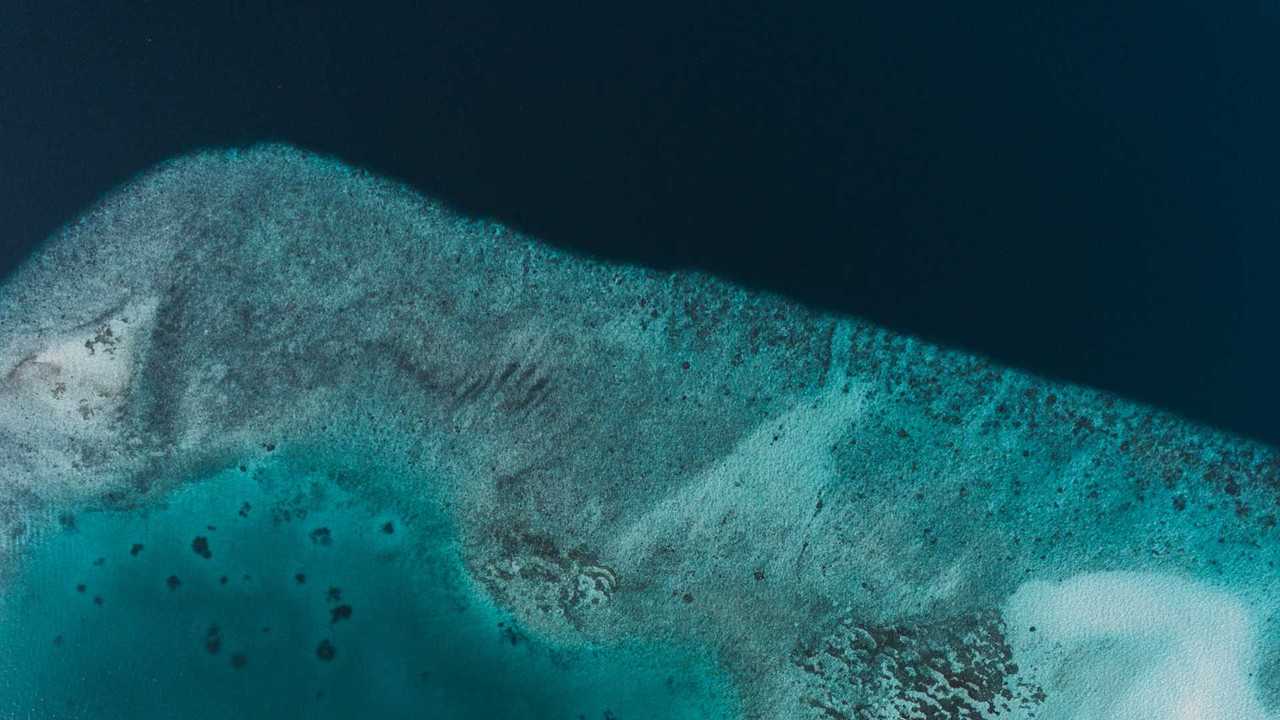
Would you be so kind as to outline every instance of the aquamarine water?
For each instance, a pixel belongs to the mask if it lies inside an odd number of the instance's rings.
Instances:
[[[444,517],[425,514],[408,517],[341,487],[322,471],[309,473],[283,460],[225,468],[187,482],[163,502],[130,510],[86,512],[64,516],[60,532],[38,545],[0,606],[0,718],[401,718],[721,718],[728,706],[722,681],[708,662],[689,651],[636,644],[575,650],[531,639],[518,623],[482,596],[464,578],[452,529]]]

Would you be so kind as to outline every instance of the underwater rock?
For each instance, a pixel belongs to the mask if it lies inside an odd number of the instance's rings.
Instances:
[[[351,619],[352,614],[352,606],[345,604],[334,607],[330,611],[331,618],[330,623],[335,624],[343,620]]]
[[[1059,717],[1271,718],[1280,715],[1280,639],[1269,621],[1280,609],[1276,523],[1280,478],[1278,451],[1103,393],[1039,378],[850,318],[832,316],[699,274],[627,267],[569,255],[492,222],[466,218],[399,185],[290,148],[272,146],[180,158],[134,181],[63,231],[0,287],[0,508],[0,583],[0,596],[39,538],[76,531],[76,513],[104,505],[159,504],[220,463],[248,479],[267,461],[325,464],[326,481],[395,507],[381,518],[444,514],[446,531],[471,582],[517,622],[528,643],[580,650],[633,641],[705,651],[734,689],[724,712],[748,718]],[[294,511],[322,507],[320,483],[281,500],[276,524],[332,522]],[[354,535],[319,526],[296,529],[308,552],[339,557]],[[423,544],[416,520],[374,534],[378,543]],[[256,516],[237,488],[221,528]],[[335,659],[326,640],[314,649],[319,660]],[[1083,620],[1081,606],[1099,608],[1101,619]],[[292,563],[271,576],[288,585]]]
[[[197,536],[192,542],[192,549],[195,554],[207,560],[212,558],[212,554],[207,537],[201,536]]]
[[[220,630],[217,625],[211,625],[207,631],[205,639],[205,649],[210,654],[219,654],[221,647],[221,637]]]
[[[321,660],[327,662],[332,661],[336,655],[336,650],[332,643],[327,639],[321,641],[316,648],[316,656]]]

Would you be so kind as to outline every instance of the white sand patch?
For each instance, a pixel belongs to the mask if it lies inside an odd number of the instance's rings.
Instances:
[[[86,467],[118,467],[118,460],[130,454],[122,421],[136,369],[148,342],[157,304],[152,297],[131,302],[89,324],[65,332],[17,337],[0,350],[0,428],[23,452],[24,471],[10,473],[6,482],[47,500],[72,504],[101,490],[115,474],[86,472]]]
[[[1026,582],[1009,600],[1005,613],[1018,666],[1044,688],[1048,698],[1038,716],[1043,720],[1262,720],[1266,717],[1258,701],[1251,677],[1256,649],[1254,621],[1248,608],[1231,594],[1186,579],[1154,573],[1104,572],[1079,575],[1059,583],[1039,581]]]
[[[104,435],[125,396],[141,342],[147,335],[157,305],[153,298],[132,303],[98,321],[57,336],[33,339],[41,349],[21,357],[7,374],[0,389],[9,401],[5,414],[7,419],[19,418],[33,428],[83,437]]]
[[[742,438],[726,456],[640,517],[615,542],[615,554],[624,556],[662,541],[707,549],[708,562],[729,560],[762,565],[769,574],[794,573],[797,564],[806,560],[818,499],[837,474],[830,448],[843,432],[862,415],[867,392],[863,386],[849,387],[842,373],[832,373],[835,377],[819,392],[802,400],[788,411],[763,422]],[[848,348],[848,326],[839,326],[832,347]],[[832,368],[843,368],[846,360],[838,356],[832,359]]]

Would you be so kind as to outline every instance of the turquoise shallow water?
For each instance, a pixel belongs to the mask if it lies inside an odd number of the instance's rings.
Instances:
[[[558,648],[532,639],[467,583],[446,518],[420,513],[409,520],[354,495],[322,475],[303,474],[279,463],[258,467],[230,467],[177,490],[165,506],[64,516],[61,530],[36,546],[0,612],[0,667],[4,680],[0,709],[2,718],[177,718],[400,717],[467,718],[713,718],[723,716],[722,692],[707,662],[650,647]]]

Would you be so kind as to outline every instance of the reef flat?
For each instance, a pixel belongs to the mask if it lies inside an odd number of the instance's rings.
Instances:
[[[0,635],[26,650],[0,659],[0,711],[35,717],[90,717],[106,686],[65,681],[91,666],[139,717],[199,699],[214,717],[265,692],[245,669],[273,667],[274,700],[313,716],[377,702],[388,717],[434,708],[442,717],[1051,718],[1266,718],[1280,713],[1276,515],[1280,497],[1280,453],[1093,390],[1060,384],[693,272],[661,272],[568,255],[493,222],[464,217],[395,183],[283,146],[181,157],[128,184],[52,239],[0,288]],[[366,588],[360,605],[331,601],[311,581],[326,574]],[[269,615],[285,640],[246,638]],[[444,651],[475,671],[465,681],[444,671]],[[284,504],[295,522],[263,520],[257,508]],[[227,572],[256,577],[254,586],[219,582]],[[135,658],[144,632],[154,640],[148,658]]]

